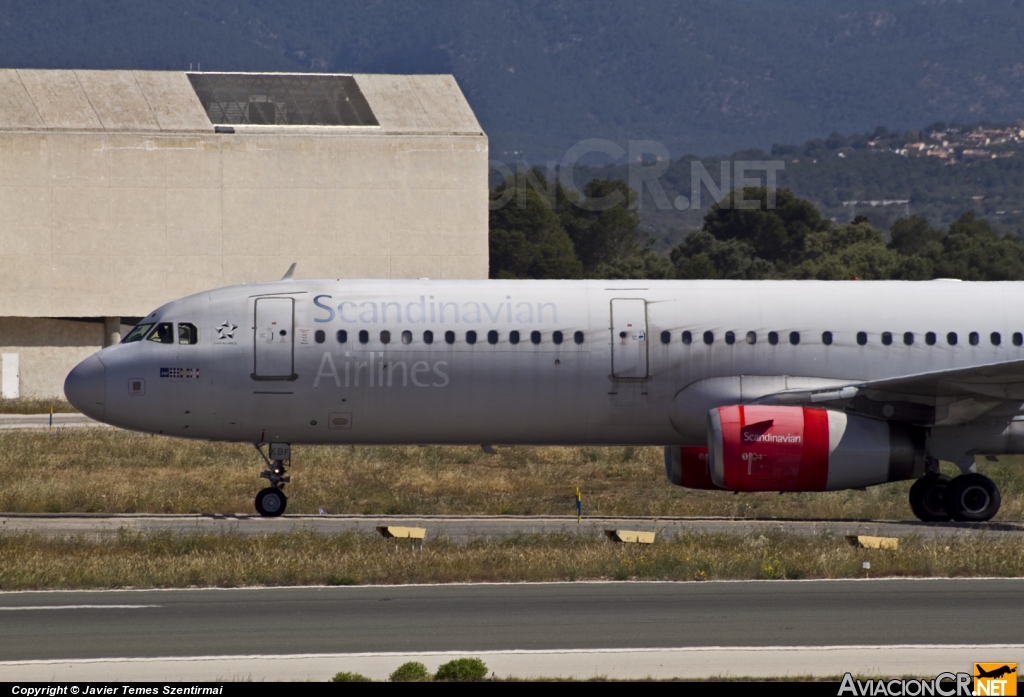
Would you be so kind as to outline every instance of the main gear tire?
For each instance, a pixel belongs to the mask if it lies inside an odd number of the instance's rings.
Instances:
[[[976,473],[969,473],[954,478],[947,486],[943,496],[946,509],[952,519],[959,522],[982,522],[990,520],[997,514],[1001,503],[1001,495],[995,483],[986,476]]]
[[[922,522],[942,522],[950,520],[950,515],[946,509],[944,500],[945,490],[952,479],[944,474],[925,474],[912,485],[909,494],[910,504],[913,512]]]
[[[255,507],[257,512],[264,517],[276,517],[281,515],[285,510],[287,503],[287,498],[281,490],[275,487],[269,487],[260,491],[257,495],[255,501]]]

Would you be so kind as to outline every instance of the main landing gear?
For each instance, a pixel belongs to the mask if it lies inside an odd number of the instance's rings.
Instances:
[[[270,448],[270,458],[265,454],[260,444],[254,445],[267,465],[267,470],[261,472],[260,477],[269,480],[270,486],[261,490],[257,495],[255,501],[255,509],[262,517],[278,517],[286,510],[287,498],[282,490],[285,483],[290,482],[290,477],[285,476],[286,468],[286,463],[290,465],[290,445],[281,443],[271,443]]]
[[[981,522],[990,520],[998,512],[1001,502],[1000,492],[993,481],[986,476],[976,473],[966,473],[952,479],[947,476],[934,471],[921,477],[911,488],[909,497],[912,510],[919,519],[926,522],[936,522],[952,520],[960,522]]]

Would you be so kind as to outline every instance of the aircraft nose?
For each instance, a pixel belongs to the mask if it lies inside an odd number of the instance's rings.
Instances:
[[[64,386],[64,393],[69,402],[84,414],[94,419],[102,421],[105,413],[105,390],[106,382],[105,367],[98,355],[94,354],[77,365],[67,376]]]

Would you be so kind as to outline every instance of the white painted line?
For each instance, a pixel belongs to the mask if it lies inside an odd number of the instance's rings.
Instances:
[[[0,606],[0,611],[28,611],[51,610],[70,610],[93,609],[133,609],[162,607],[161,605],[151,604],[102,604],[86,605],[54,605],[32,606]]]
[[[327,680],[339,671],[357,672],[381,681],[402,663],[414,660],[422,662],[431,671],[454,657],[479,657],[497,677],[605,677],[622,679],[661,678],[840,676],[846,672],[862,675],[933,677],[944,671],[970,671],[974,662],[1024,662],[1024,644],[995,644],[991,645],[954,645],[707,647],[623,649],[398,652],[338,654],[259,655],[92,659],[0,662],[0,672],[7,681],[83,680],[214,681],[231,679],[276,680]]]

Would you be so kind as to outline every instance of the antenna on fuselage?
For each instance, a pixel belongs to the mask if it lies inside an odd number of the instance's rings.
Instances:
[[[281,280],[292,280],[296,269],[297,263],[293,262],[290,266],[285,274]]]

